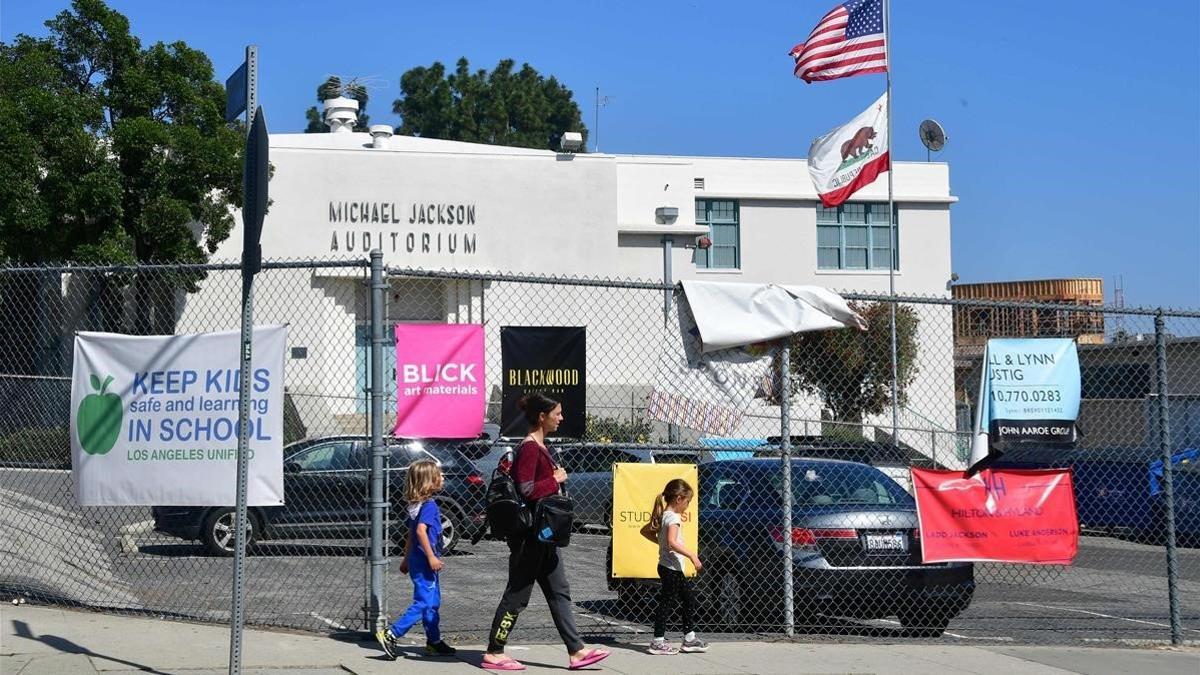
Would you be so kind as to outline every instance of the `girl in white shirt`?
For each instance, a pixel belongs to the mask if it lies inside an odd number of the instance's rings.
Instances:
[[[654,637],[648,652],[657,655],[669,655],[684,652],[706,652],[709,645],[697,637],[694,631],[696,602],[692,582],[684,573],[684,559],[690,560],[698,573],[703,566],[697,554],[686,546],[682,532],[682,519],[694,495],[694,489],[683,479],[673,479],[656,498],[651,519],[641,533],[659,544],[658,572],[661,582],[654,622]],[[665,641],[666,625],[677,599],[681,602],[684,638],[678,649]]]

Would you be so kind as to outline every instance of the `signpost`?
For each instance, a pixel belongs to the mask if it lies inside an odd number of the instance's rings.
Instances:
[[[241,674],[245,598],[244,577],[247,517],[247,487],[250,395],[253,317],[253,291],[254,277],[261,268],[260,236],[268,199],[269,143],[263,110],[257,104],[258,59],[256,46],[251,45],[246,48],[246,60],[228,81],[226,118],[231,121],[243,110],[247,113],[244,176],[242,282],[241,363],[239,390],[239,433],[237,453],[237,486],[235,532],[235,544],[229,673],[235,675]]]

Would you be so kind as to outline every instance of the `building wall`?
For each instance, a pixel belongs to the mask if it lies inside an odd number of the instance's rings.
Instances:
[[[385,263],[397,269],[452,270],[662,281],[664,238],[672,238],[671,278],[818,285],[841,290],[887,292],[888,272],[817,270],[816,198],[803,160],[581,155],[399,137],[373,149],[366,134],[273,135],[271,196],[273,203],[264,227],[263,250],[266,258],[364,258],[370,249],[382,245]],[[533,284],[392,278],[387,321],[421,320],[485,323],[488,387],[500,380],[499,329],[505,325],[572,325],[588,327],[589,406],[598,414],[621,416],[638,405],[655,380],[663,338],[663,294],[658,291]],[[296,297],[259,313],[259,320],[290,321],[289,346],[307,346],[308,358],[289,360],[289,383],[300,395],[313,388],[327,394],[320,404],[301,409],[312,429],[361,426],[365,372],[361,331],[367,322],[366,289],[359,273],[315,270],[296,286]],[[895,277],[898,292],[945,297],[951,271],[949,167],[941,163],[896,165],[900,268]],[[919,372],[909,403],[914,419],[954,429],[951,329],[948,312],[921,306]],[[737,270],[698,270],[692,262],[696,237],[707,229],[694,223],[696,198],[735,198],[739,203],[741,268]],[[195,308],[219,296],[236,307],[235,288],[206,286],[185,308],[185,320],[201,321]],[[440,207],[472,209],[473,223],[436,222]],[[214,257],[235,260],[240,254],[240,232],[236,230]],[[886,200],[886,181],[878,181],[855,197],[873,201]],[[820,405],[808,400],[796,403],[799,418],[817,420]],[[674,220],[655,216],[661,206],[679,210]],[[435,222],[419,223],[422,206]],[[463,245],[465,235],[473,236],[473,251]],[[430,250],[422,250],[422,235],[429,236]],[[365,211],[369,222],[351,222]],[[459,235],[451,253],[450,236]]]

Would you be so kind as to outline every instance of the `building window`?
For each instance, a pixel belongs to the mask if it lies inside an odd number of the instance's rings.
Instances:
[[[740,269],[740,249],[739,206],[736,200],[696,200],[696,225],[707,225],[712,245],[707,250],[696,247],[694,261],[697,267],[715,269]]]
[[[832,208],[827,208],[819,205],[817,212],[818,269],[864,270],[869,269],[887,269],[890,232],[894,246],[893,265],[898,270],[899,254],[896,222],[889,223],[887,204],[848,203]]]

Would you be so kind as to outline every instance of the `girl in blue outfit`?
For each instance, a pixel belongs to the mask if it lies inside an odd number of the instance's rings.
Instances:
[[[442,641],[439,628],[440,587],[438,572],[443,568],[441,545],[441,519],[439,507],[431,497],[443,487],[443,476],[436,462],[432,460],[419,460],[412,463],[407,470],[405,489],[408,533],[405,545],[405,554],[400,566],[400,572],[409,574],[414,586],[413,601],[405,613],[388,628],[377,631],[376,637],[386,654],[392,659],[396,658],[397,640],[418,622],[422,622],[426,635],[426,653],[433,656],[451,656],[457,651]]]

